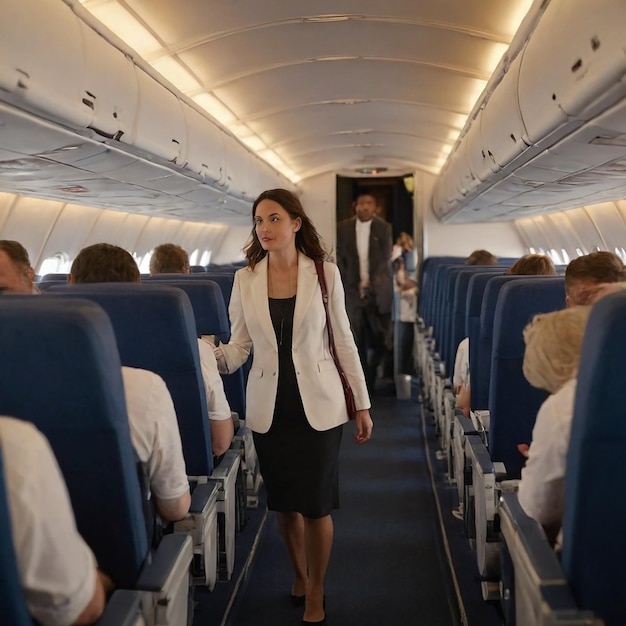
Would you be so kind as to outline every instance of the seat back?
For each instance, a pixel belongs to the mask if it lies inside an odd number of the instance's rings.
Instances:
[[[122,365],[150,370],[162,377],[170,391],[176,411],[188,474],[195,476],[206,476],[212,473],[213,463],[206,398],[200,365],[195,319],[189,297],[180,289],[163,284],[111,283],[56,286],[47,292],[66,297],[87,298],[100,304],[107,313],[114,329]]]
[[[623,530],[626,517],[626,491],[623,486],[624,460],[626,452],[626,405],[624,401],[626,338],[626,291],[603,298],[594,306],[589,317],[582,347],[566,471],[562,561],[563,569],[580,607],[592,611],[604,619],[606,626],[626,624],[626,535]]]
[[[199,280],[173,279],[170,274],[170,279],[158,282],[182,289],[189,297],[194,312],[198,336],[205,335],[216,335],[222,342],[227,342],[230,336],[230,324],[224,300],[222,291],[211,275],[211,280]],[[232,410],[238,413],[241,419],[245,419],[245,386],[243,368],[239,369],[231,374],[223,374],[222,378],[225,394]]]
[[[204,280],[190,280],[170,274],[167,279],[159,280],[159,284],[164,284],[182,289],[188,296],[194,313],[197,336],[208,335],[215,335],[223,341],[227,341],[230,334],[230,324],[222,292],[218,284],[204,274]]]
[[[535,314],[564,309],[564,278],[560,276],[539,276],[525,277],[519,276],[516,280],[507,282],[501,286],[494,313],[493,335],[488,406],[490,413],[489,448],[491,460],[505,462],[508,478],[519,478],[524,459],[517,449],[517,444],[530,442],[537,412],[547,393],[530,385],[524,376],[522,369],[525,349],[522,331]]]
[[[418,308],[419,314],[425,321],[427,325],[432,324],[431,312],[434,293],[433,284],[437,267],[442,264],[460,264],[464,263],[464,257],[445,256],[440,257],[428,257],[421,262],[418,272],[419,276],[419,297]]]
[[[12,539],[12,533],[8,503],[8,498],[2,461],[2,449],[0,445],[0,613],[4,623],[14,626],[32,626],[33,622],[28,611],[19,576],[16,557]]]
[[[467,268],[457,271],[450,315],[450,333],[449,338],[451,350],[451,360],[450,362],[453,366],[457,348],[460,342],[467,336],[466,331],[467,301],[470,279],[473,275],[483,273],[494,275],[502,274],[504,270],[498,266],[493,266],[493,269],[489,269],[488,266],[465,266]]]
[[[79,531],[95,553],[99,565],[120,587],[133,588],[148,551],[148,541],[135,455],[132,446],[124,396],[120,359],[111,322],[101,307],[84,299],[71,302],[55,296],[26,296],[0,298],[0,349],[6,357],[0,361],[0,413],[14,416],[34,423],[48,439],[57,459],[68,488]]]

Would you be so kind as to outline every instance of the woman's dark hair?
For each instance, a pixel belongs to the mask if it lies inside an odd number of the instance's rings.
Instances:
[[[256,198],[252,210],[252,217],[254,221],[257,207],[262,200],[272,200],[281,206],[289,215],[292,220],[300,218],[301,222],[301,227],[296,233],[295,243],[297,250],[316,261],[326,260],[327,254],[322,245],[319,234],[306,214],[299,199],[290,191],[283,189],[271,189],[263,192]],[[256,229],[253,224],[250,240],[244,248],[249,267],[253,269],[258,262],[266,256],[267,251],[263,249],[256,233]]]

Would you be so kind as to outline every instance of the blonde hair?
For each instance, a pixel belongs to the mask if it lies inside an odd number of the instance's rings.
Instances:
[[[569,380],[576,376],[578,369],[582,342],[586,325],[590,310],[590,306],[578,306],[550,313],[536,315],[531,322],[524,330],[524,338],[526,345],[523,366],[524,375],[531,385],[555,393]]]

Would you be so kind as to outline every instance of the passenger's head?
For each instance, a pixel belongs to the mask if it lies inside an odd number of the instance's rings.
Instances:
[[[498,258],[487,250],[479,249],[480,250],[475,250],[469,255],[465,261],[465,264],[470,265],[493,265],[498,263]]]
[[[0,294],[5,293],[32,293],[35,289],[33,284],[34,276],[34,271],[30,263],[28,252],[19,242],[11,240],[0,240]]]
[[[413,248],[413,241],[412,236],[405,232],[401,232],[399,236],[397,237],[396,241],[396,245],[401,247],[402,251],[410,252]]]
[[[251,235],[251,239],[244,249],[251,269],[271,251],[282,245],[291,245],[292,239],[296,249],[315,260],[323,260],[326,256],[318,233],[304,210],[300,201],[293,193],[284,189],[273,189],[262,192],[255,201],[252,209],[253,227]]]
[[[186,251],[180,246],[169,243],[165,243],[154,248],[150,261],[150,274],[176,273],[181,274],[189,274],[190,270],[189,257]]]
[[[70,284],[112,282],[140,282],[140,273],[135,261],[129,252],[117,246],[105,243],[98,243],[82,249],[73,261],[68,281]]]
[[[583,337],[591,306],[577,306],[550,313],[536,315],[531,322],[524,330],[524,338],[526,345],[523,366],[524,375],[531,385],[554,393],[560,389],[564,383],[576,376],[578,368]]]
[[[507,270],[506,274],[515,275],[557,275],[554,264],[549,256],[538,254],[530,254],[524,256],[519,259]]]
[[[360,191],[357,196],[354,203],[354,207],[356,215],[359,221],[366,222],[372,220],[377,211],[379,206],[379,202],[376,196],[372,192],[366,191]]]
[[[605,251],[597,251],[574,259],[568,264],[565,274],[565,280],[566,302],[567,306],[583,305],[591,302],[594,294],[601,283],[612,283],[626,280],[626,268],[619,256],[611,252]]]

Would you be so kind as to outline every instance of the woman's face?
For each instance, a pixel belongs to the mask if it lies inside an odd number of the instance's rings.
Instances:
[[[295,248],[295,241],[296,233],[301,225],[300,217],[293,220],[287,211],[279,204],[273,200],[265,199],[257,205],[254,219],[255,231],[263,249],[269,252],[283,250],[290,248]]]

